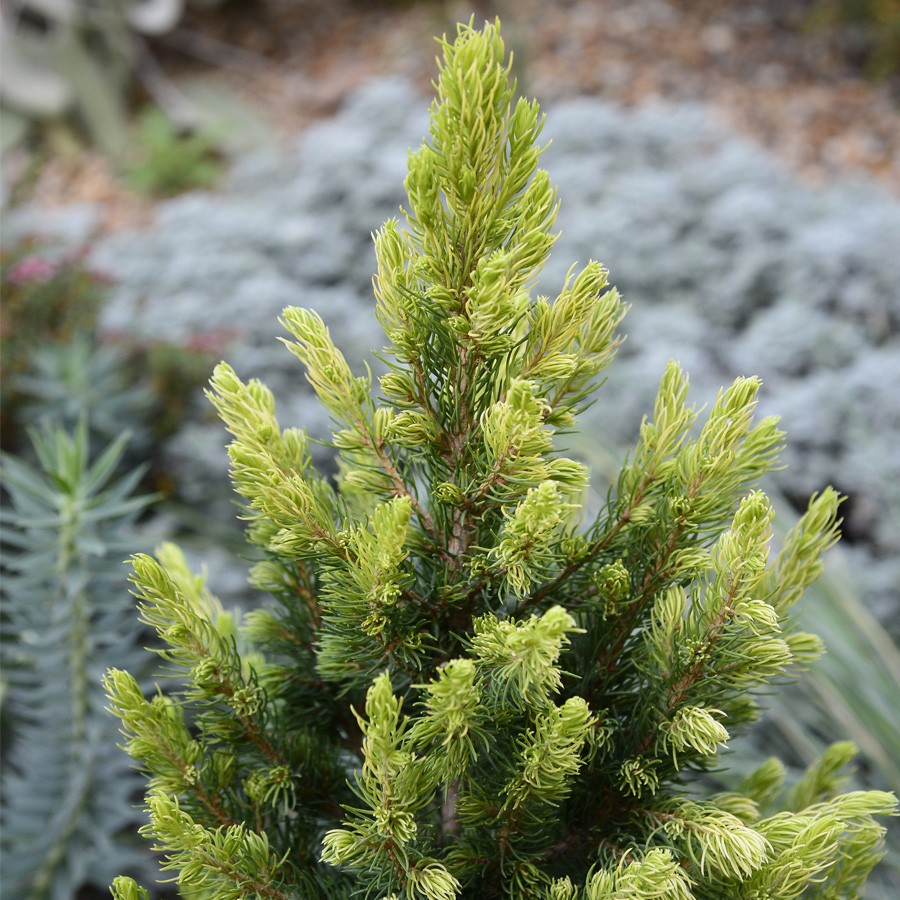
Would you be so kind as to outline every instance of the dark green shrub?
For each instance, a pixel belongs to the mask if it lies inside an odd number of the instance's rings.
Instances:
[[[250,540],[264,556],[251,573],[256,586],[274,598],[239,621],[225,614],[173,545],[132,561],[141,619],[156,629],[183,688],[148,700],[127,671],[111,670],[106,682],[129,752],[148,773],[149,836],[184,889],[219,898],[580,898],[773,898],[858,896],[881,851],[883,828],[872,818],[897,808],[892,794],[839,790],[852,748],[836,743],[788,790],[780,762],[768,759],[733,792],[708,795],[697,776],[726,764],[721,751],[759,712],[758,698],[821,653],[820,640],[797,629],[791,609],[821,570],[821,555],[837,538],[838,495],[830,489],[817,496],[770,563],[772,507],[755,483],[775,462],[782,438],[775,418],[754,419],[758,379],[740,378],[722,392],[704,420],[687,400],[687,377],[674,362],[663,373],[655,408],[597,517],[579,523],[587,467],[558,453],[553,440],[571,431],[615,353],[624,306],[597,262],[571,274],[554,302],[530,293],[552,244],[557,195],[539,163],[540,108],[514,97],[497,25],[463,28],[445,50],[428,143],[409,157],[407,228],[391,220],[375,235],[377,312],[390,342],[377,402],[371,377],[355,377],[316,313],[285,309],[286,341],[334,422],[340,473],[334,484],[312,468],[306,432],[278,426],[271,392],[259,381],[244,382],[224,363],[215,370],[210,396],[234,438],[230,448],[234,486],[246,501]],[[135,882],[121,877],[113,887],[119,899],[143,895]]]

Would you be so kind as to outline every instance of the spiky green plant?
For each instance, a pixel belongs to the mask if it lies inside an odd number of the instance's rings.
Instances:
[[[587,469],[556,451],[555,437],[572,429],[615,352],[624,306],[597,262],[571,274],[554,302],[530,293],[553,242],[556,193],[538,164],[541,115],[536,102],[516,101],[497,24],[463,28],[444,48],[429,140],[409,158],[407,226],[391,220],[375,236],[377,313],[391,343],[377,401],[370,377],[355,377],[316,313],[285,309],[286,341],[333,420],[340,472],[335,484],[312,470],[306,432],[278,425],[272,393],[259,381],[244,382],[224,363],[215,370],[210,396],[234,438],[229,450],[235,487],[246,501],[250,540],[263,554],[252,581],[275,598],[238,621],[226,615],[174,547],[134,559],[134,584],[143,620],[157,629],[184,688],[146,700],[131,675],[116,669],[106,678],[112,708],[122,719],[126,747],[149,775],[147,833],[184,889],[209,897],[550,898],[773,898],[857,896],[879,856],[883,830],[872,816],[895,811],[895,797],[879,791],[839,793],[839,770],[852,751],[837,743],[787,792],[783,766],[769,760],[735,792],[704,796],[695,775],[721,765],[730,736],[757,717],[757,698],[821,653],[821,642],[796,628],[791,608],[820,571],[820,556],[837,539],[837,493],[817,495],[773,562],[768,561],[773,508],[755,483],[774,463],[782,440],[775,418],[754,419],[758,380],[742,377],[723,390],[704,421],[688,402],[688,378],[674,362],[664,372],[653,413],[596,519],[578,521]],[[144,896],[133,880],[121,878],[112,889],[119,899]]]
[[[106,713],[101,681],[106,666],[118,664],[146,670],[140,627],[122,596],[126,582],[118,562],[138,546],[130,526],[149,500],[133,494],[141,472],[122,477],[116,471],[126,442],[123,436],[95,459],[90,459],[87,425],[71,434],[50,426],[33,434],[38,466],[3,453],[1,469],[5,503],[0,517],[3,558],[2,658],[4,686],[4,750],[0,883],[5,898],[71,898],[87,885],[103,886],[123,867],[148,874],[157,870],[133,834],[142,817],[133,802],[140,784],[115,745],[115,724]]]

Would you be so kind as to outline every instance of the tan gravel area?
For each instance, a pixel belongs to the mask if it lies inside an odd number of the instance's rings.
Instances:
[[[452,31],[457,21],[501,17],[508,46],[514,51],[521,92],[538,97],[546,107],[561,98],[582,94],[611,98],[629,105],[658,101],[703,101],[724,124],[760,143],[800,177],[816,185],[862,173],[900,197],[900,103],[891,94],[891,84],[871,84],[839,54],[828,37],[805,27],[804,2],[683,0],[507,0],[480,3],[368,0],[262,0],[234,4],[223,12],[193,12],[176,33],[160,41],[154,50],[175,83],[202,76],[231,91],[285,139],[336,109],[351,90],[375,74],[398,73],[414,79],[428,96],[437,49],[432,36]],[[48,204],[78,200],[99,201],[106,211],[103,227],[114,228],[151,219],[153,206],[124,189],[100,157],[83,150],[48,161],[36,183],[36,197]]]

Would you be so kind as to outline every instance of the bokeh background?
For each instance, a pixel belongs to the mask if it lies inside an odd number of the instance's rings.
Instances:
[[[770,699],[768,717],[729,755],[729,771],[740,774],[774,751],[798,771],[833,740],[851,739],[858,745],[857,785],[900,789],[900,218],[900,0],[692,0],[509,0],[479,3],[324,0],[9,0],[1,4],[0,123],[2,130],[2,438],[4,450],[3,819],[3,893],[54,897],[103,896],[108,879],[125,868],[151,878],[155,863],[133,838],[140,785],[116,751],[116,725],[104,711],[98,678],[111,663],[153,672],[136,628],[120,558],[175,536],[228,606],[251,606],[240,528],[226,475],[225,437],[203,396],[203,384],[220,357],[274,388],[282,421],[326,438],[329,425],[293,359],[277,342],[279,311],[289,304],[316,308],[355,367],[382,341],[373,317],[371,232],[402,205],[407,152],[426,134],[437,35],[454,32],[455,22],[500,17],[521,93],[538,97],[547,115],[544,165],[560,188],[560,235],[540,290],[554,296],[571,264],[599,258],[632,307],[623,328],[629,337],[571,449],[593,466],[598,497],[629,447],[669,357],[688,369],[698,406],[739,373],[763,378],[761,413],[779,413],[788,436],[785,467],[768,482],[786,529],[811,494],[832,483],[845,495],[843,540],[801,613],[829,648],[803,682]],[[868,897],[892,898],[900,891],[900,841],[895,828]],[[100,474],[113,481],[141,464],[134,480],[114,492],[88,464],[125,430],[130,434]],[[153,505],[117,510],[109,496],[155,493]],[[45,432],[36,455],[27,430],[43,422],[74,436]],[[84,540],[69,540],[58,525],[64,508]]]

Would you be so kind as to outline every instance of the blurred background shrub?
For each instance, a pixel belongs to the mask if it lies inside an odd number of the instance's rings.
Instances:
[[[184,11],[184,0],[123,0],[119,2],[87,2],[83,0],[22,0],[4,5],[4,26],[0,40],[5,61],[0,72],[0,97],[6,141],[18,137],[29,127],[71,115],[85,128],[92,142],[114,157],[122,152],[126,144],[129,98],[136,76],[142,76],[150,88],[161,91],[160,74],[153,65],[145,38],[172,30]]]
[[[184,131],[159,108],[149,107],[140,112],[134,127],[135,135],[125,159],[125,175],[127,183],[142,193],[154,196],[168,196],[196,188],[212,188],[222,173],[222,159],[216,149],[216,141],[210,133],[205,131]]]
[[[873,79],[882,79],[900,73],[900,0],[812,0],[812,7],[808,15],[808,23],[813,30],[827,30],[834,40],[851,59],[855,59]]]
[[[131,335],[101,335],[100,315],[112,281],[87,263],[88,247],[67,253],[57,244],[27,236],[3,250],[0,260],[0,404],[3,449],[24,453],[23,428],[47,419],[70,430],[86,417],[92,437],[102,444],[115,440],[124,429],[131,431],[130,454],[150,458],[155,444],[173,433],[184,421],[190,397],[200,390],[217,358],[217,344],[194,339],[183,345],[164,340],[135,340]]]
[[[152,40],[174,31],[190,5],[205,11],[227,4],[227,0],[11,0],[1,5],[0,59],[0,152],[8,151],[30,139],[62,149],[82,139],[108,156],[134,188],[144,193],[166,195],[213,184],[221,168],[215,142],[204,125],[221,114],[184,92],[161,66]],[[141,101],[146,105],[133,125],[135,107]]]
[[[4,447],[15,442],[16,420],[22,401],[20,380],[27,372],[37,351],[50,352],[75,340],[78,335],[94,332],[107,285],[106,278],[85,264],[83,253],[62,253],[57,249],[40,243],[38,239],[26,237],[0,252],[0,291],[3,299],[0,305],[0,409]]]

